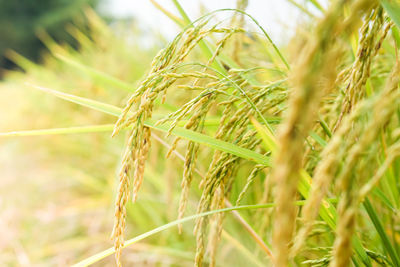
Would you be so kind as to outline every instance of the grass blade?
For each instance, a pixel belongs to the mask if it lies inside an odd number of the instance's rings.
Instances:
[[[228,212],[238,210],[247,210],[267,208],[271,208],[275,206],[273,203],[266,203],[268,204],[247,205],[239,206],[235,206],[222,209],[214,210],[190,216],[177,220],[171,222],[163,225],[147,232],[136,237],[126,241],[123,248],[125,248],[146,238],[165,230],[180,224],[202,217],[218,213],[224,212]],[[72,266],[75,267],[79,267],[88,266],[97,262],[103,259],[108,256],[112,255],[115,251],[114,248],[110,248],[105,250],[90,257]],[[299,205],[303,205],[305,201],[297,201],[296,204]]]
[[[270,159],[263,155],[248,149],[243,148],[233,144],[219,140],[209,136],[180,127],[176,127],[171,133],[176,136],[208,146],[214,149],[230,153],[239,157],[250,160],[263,165],[268,166],[270,165]],[[118,117],[122,111],[121,109],[112,105],[81,97],[38,86],[30,85],[45,92],[74,103],[84,106]],[[169,124],[156,125],[155,121],[151,120],[146,120],[145,125],[151,128],[167,133],[170,128]]]
[[[203,144],[212,148],[218,150],[232,154],[241,158],[247,159],[266,166],[270,166],[270,158],[263,155],[248,149],[246,149],[228,142],[222,141],[206,135],[180,127],[176,127],[172,132],[173,135],[201,144]],[[162,131],[168,133],[170,126],[169,124],[155,125],[155,121],[148,120],[145,121],[145,125],[154,129]]]
[[[227,152],[242,158],[247,159],[266,166],[271,166],[270,158],[256,152],[235,145],[227,142],[222,141],[206,135],[179,127],[176,127],[172,132],[173,135],[205,145],[217,150]],[[30,85],[36,88],[71,102],[97,110],[114,116],[119,116],[121,112],[121,109],[112,105],[81,97],[64,93],[38,86]],[[336,229],[336,219],[337,217],[336,210],[330,202],[325,200],[321,206],[320,211],[321,218],[334,230]],[[307,172],[301,171],[300,173],[301,177],[299,187],[300,194],[307,200],[308,198],[311,187],[311,178]],[[371,266],[368,256],[365,251],[360,240],[355,236],[353,240],[353,245],[356,252],[359,257],[367,266]],[[149,120],[145,121],[145,125],[151,128],[162,131],[167,133],[170,129],[170,125],[166,124],[156,126],[154,121]]]
[[[277,144],[272,132],[268,129],[270,128],[265,127],[258,122],[258,121],[253,118],[252,117],[251,121],[262,139],[266,149],[272,151],[270,152],[275,153],[277,149]]]
[[[118,116],[122,113],[122,109],[112,105],[100,102],[90,99],[77,96],[65,93],[47,88],[27,83],[25,84],[36,89],[38,89],[49,94],[51,94],[62,99],[96,110],[114,116]]]
[[[82,64],[78,62],[59,53],[54,53],[55,57],[75,68],[100,81],[104,82],[104,83],[117,88],[125,90],[125,91],[134,92],[134,90],[133,86],[110,75],[92,68]]]
[[[90,133],[101,132],[105,132],[112,131],[114,126],[113,124],[106,124],[102,125],[83,126],[71,127],[62,128],[48,129],[32,130],[20,131],[16,131],[0,133],[0,137],[12,137],[33,136],[46,135],[67,134]]]
[[[316,0],[307,0],[310,2],[318,9],[323,12],[325,11],[321,4]]]
[[[382,243],[384,247],[392,262],[393,266],[399,267],[400,265],[400,258],[390,241],[380,220],[368,198],[366,198],[363,203],[364,206],[382,241]]]
[[[398,1],[392,0],[381,0],[381,3],[385,10],[396,25],[400,28],[400,4]]]
[[[177,24],[182,27],[184,27],[184,23],[181,19],[177,17],[155,1],[156,0],[150,0],[150,1],[153,5],[155,7],[167,16],[168,18],[172,20]]]

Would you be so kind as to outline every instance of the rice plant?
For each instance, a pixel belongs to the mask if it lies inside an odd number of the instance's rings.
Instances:
[[[54,57],[60,64],[78,69],[86,76],[101,82],[103,88],[123,89],[104,101],[51,88],[39,79],[29,82],[28,86],[76,104],[114,117],[114,123],[76,127],[1,133],[2,137],[17,136],[104,132],[115,138],[124,136],[125,142],[112,145],[122,150],[118,178],[112,186],[116,188],[114,213],[108,212],[114,222],[111,235],[113,247],[83,259],[74,266],[89,266],[115,253],[115,264],[120,267],[129,257],[128,248],[133,248],[146,238],[177,229],[162,240],[153,239],[152,244],[187,252],[187,247],[192,249],[188,263],[167,263],[172,266],[240,266],[247,264],[260,266],[400,266],[400,145],[400,115],[399,96],[400,62],[398,56],[400,17],[400,2],[391,0],[333,0],[326,9],[317,1],[310,1],[306,7],[290,1],[312,18],[302,24],[288,45],[277,46],[260,23],[246,11],[247,1],[237,1],[237,9],[223,9],[210,12],[195,20],[190,19],[178,1],[172,0],[180,15],[173,15],[153,1],[155,5],[180,26],[182,31],[153,58],[147,72],[136,86],[76,60],[76,51],[69,51],[52,43]],[[141,207],[145,212],[134,208],[143,201],[141,194],[149,179],[150,186],[161,187],[165,197],[163,206]],[[126,241],[137,224],[165,220],[160,214],[167,216],[169,221]],[[232,19],[220,21],[216,18],[220,13],[229,14]],[[90,11],[93,25],[103,25]],[[110,36],[104,25],[100,34]],[[97,46],[96,41],[91,41],[89,46]],[[141,218],[148,210],[149,218]],[[310,10],[319,10],[315,17]]]

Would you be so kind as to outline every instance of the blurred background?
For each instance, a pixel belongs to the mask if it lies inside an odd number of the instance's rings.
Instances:
[[[115,118],[53,97],[32,88],[28,83],[94,99],[122,107],[129,94],[115,84],[88,71],[83,71],[80,64],[109,75],[134,87],[149,68],[152,59],[160,48],[164,47],[181,29],[150,1],[110,0],[0,0],[0,132],[105,124],[115,123]],[[79,134],[12,137],[0,136],[0,266],[67,266],[111,246],[112,242],[109,237],[113,221],[114,198],[117,181],[117,173],[125,139],[124,133],[111,140],[109,131]],[[127,234],[129,238],[176,219],[182,171],[179,165],[170,166],[164,162],[165,147],[154,145],[149,160],[152,168],[146,168],[145,179],[137,204],[128,206],[129,219]],[[136,266],[192,266],[195,242],[192,232],[193,224],[187,224],[181,236],[174,229],[163,232],[128,249],[131,253],[124,253],[125,261]],[[292,1],[254,0],[249,2],[247,12],[253,15],[268,31],[273,39],[282,46],[286,45],[296,31],[296,24],[308,18]],[[232,244],[224,247],[220,256],[236,266],[249,265],[248,254],[254,245],[246,235],[241,235],[243,230],[237,222],[232,221],[230,234],[224,233],[224,240]],[[193,1],[182,1],[182,5],[192,19],[215,9],[236,7],[236,1],[197,0]],[[158,4],[173,14],[178,14],[171,0],[159,0]],[[196,206],[195,194],[186,214],[193,214]],[[108,257],[97,266],[108,266],[113,263],[113,257]],[[260,264],[255,257],[249,261],[256,266]],[[221,16],[219,20],[228,20],[229,16]]]
[[[77,48],[77,43],[65,27],[71,23],[83,31],[88,26],[83,13],[83,8],[89,6],[95,9],[108,24],[117,24],[122,21],[134,23],[143,30],[142,37],[153,38],[160,35],[170,41],[179,31],[179,27],[159,10],[149,1],[107,0],[76,0],[68,1],[58,0],[54,1],[42,0],[33,2],[28,0],[9,1],[1,0],[0,5],[0,33],[2,37],[0,44],[0,63],[1,69],[8,69],[16,65],[6,55],[9,48],[36,62],[40,59],[41,52],[45,46],[38,35],[43,29],[58,42],[67,42]],[[247,8],[248,12],[257,18],[260,23],[265,26],[271,36],[279,42],[283,43],[293,34],[296,24],[301,17],[301,11],[288,1],[250,1]],[[191,18],[195,18],[212,10],[236,7],[236,1],[230,0],[213,1],[209,0],[194,0],[181,3]],[[174,10],[175,8],[172,1],[163,0],[158,2],[167,10]],[[128,30],[125,34],[130,34]]]

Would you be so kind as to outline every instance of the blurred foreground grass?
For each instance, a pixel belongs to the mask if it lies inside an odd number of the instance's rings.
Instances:
[[[125,248],[122,259],[127,265],[148,266],[192,266],[193,262],[221,266],[271,266],[274,259],[276,266],[348,266],[399,266],[399,203],[400,190],[398,77],[399,9],[398,2],[357,0],[342,6],[338,0],[327,11],[316,1],[309,1],[322,20],[305,10],[311,23],[302,24],[291,44],[278,48],[255,19],[239,10],[219,10],[233,13],[231,20],[217,21],[209,14],[192,23],[178,2],[174,1],[181,18],[167,14],[183,28],[182,33],[152,60],[158,48],[146,48],[116,35],[90,9],[86,12],[90,25],[90,35],[85,35],[71,26],[68,30],[80,44],[80,51],[53,42],[44,32],[39,35],[50,51],[44,58],[43,65],[34,64],[12,52],[8,56],[26,71],[8,73],[5,81],[0,84],[1,102],[0,132],[84,126],[78,134],[76,129],[58,129],[68,135],[53,135],[46,131],[44,136],[29,136],[32,132],[2,134],[1,138],[0,161],[3,176],[0,189],[0,218],[2,233],[0,263],[7,265],[67,266],[84,258],[105,267],[114,263],[111,257],[104,259],[112,250],[97,254],[113,245],[109,238],[114,218],[113,202],[117,197],[115,225],[125,225],[124,201],[128,200],[125,240],[159,227],[168,229]],[[145,163],[133,164],[149,142],[143,133],[153,130],[142,186],[135,204],[130,203],[129,194],[132,186],[124,178],[131,168],[135,168],[133,183],[141,183],[140,169]],[[177,227],[166,228],[169,223],[183,216],[187,200],[187,214],[202,213],[211,215],[183,225],[183,233],[179,236]],[[260,205],[242,207],[240,213],[212,214],[206,212],[232,205],[228,202]],[[164,134],[172,125],[177,127],[170,133],[191,141],[177,143],[175,152],[166,161],[165,156],[175,139]],[[116,118],[105,113],[120,117],[114,130],[123,132],[115,138],[110,138]],[[123,157],[119,191],[115,184]],[[163,119],[172,124],[156,125],[151,119]],[[116,235],[115,249],[120,250],[122,246],[119,242],[122,232]],[[117,108],[136,99],[136,104],[121,110]],[[193,235],[193,225],[197,226],[197,234]],[[348,11],[355,7],[359,14]],[[121,157],[125,145],[127,154]],[[189,187],[193,177],[195,186]]]

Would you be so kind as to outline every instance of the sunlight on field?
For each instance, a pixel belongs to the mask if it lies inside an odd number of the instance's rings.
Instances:
[[[91,7],[75,3],[37,20],[36,37],[17,38],[15,34],[7,35],[7,22],[0,19],[0,32],[9,43],[1,44],[0,119],[0,266],[168,266],[400,266],[400,95],[399,26],[400,2],[393,0],[309,1],[175,1],[90,1]],[[32,49],[21,49],[17,39],[39,48],[37,54],[26,54]],[[24,3],[25,10],[12,8],[4,3],[0,7],[33,15],[33,7]],[[54,34],[56,25],[65,31]]]

